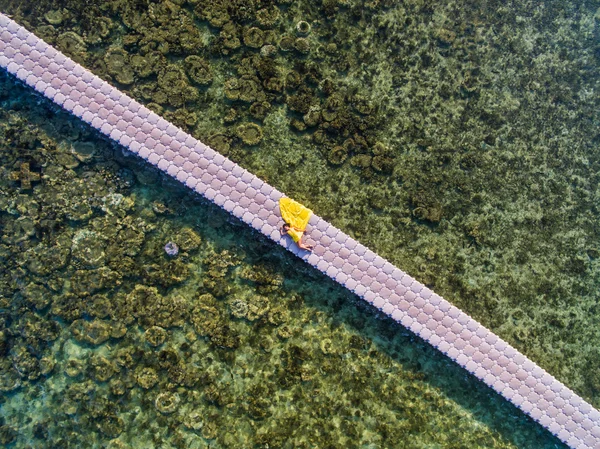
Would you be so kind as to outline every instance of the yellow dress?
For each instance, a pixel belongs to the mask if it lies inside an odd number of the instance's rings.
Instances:
[[[287,232],[295,242],[300,241],[312,214],[312,211],[299,203],[287,197],[282,197],[279,201],[281,215],[283,219],[290,227],[290,228]]]

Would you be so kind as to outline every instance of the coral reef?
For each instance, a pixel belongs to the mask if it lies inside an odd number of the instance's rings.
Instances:
[[[0,8],[78,61],[291,196],[295,197],[463,308],[599,407],[598,306],[598,161],[594,152],[597,142],[598,15],[592,4],[512,2],[496,5],[380,1],[262,2],[239,0],[109,1],[0,0]],[[431,350],[317,274],[305,268],[156,171],[145,166],[2,74],[0,78],[0,260],[4,266],[0,273],[0,442],[18,447],[284,447],[555,447],[558,443]],[[177,258],[164,257],[164,244],[171,241],[180,247]]]

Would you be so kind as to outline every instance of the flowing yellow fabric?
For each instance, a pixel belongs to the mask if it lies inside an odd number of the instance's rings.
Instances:
[[[299,203],[287,197],[282,197],[279,201],[281,215],[284,220],[290,227],[290,228],[287,232],[296,243],[301,239],[312,214],[312,211]]]

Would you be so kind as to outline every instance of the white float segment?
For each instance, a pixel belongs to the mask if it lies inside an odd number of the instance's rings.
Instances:
[[[33,88],[114,140],[234,215],[349,289],[427,341],[514,404],[572,448],[600,449],[600,413],[572,391],[489,330],[411,277],[316,215],[312,216],[306,234],[307,241],[316,245],[312,253],[302,251],[286,236],[280,235],[279,228],[282,223],[278,202],[283,194],[162,118],[71,60],[4,15],[0,14],[0,65]]]

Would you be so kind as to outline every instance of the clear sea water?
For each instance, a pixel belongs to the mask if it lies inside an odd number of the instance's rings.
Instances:
[[[3,0],[0,9],[97,74],[323,216],[475,317],[596,406],[600,406],[600,336],[598,296],[598,72],[600,15],[597,2],[410,2],[333,0],[303,1],[25,1]],[[563,445],[530,419],[428,345],[339,286],[174,181],[168,179],[3,73],[0,81],[0,443],[8,447],[173,448],[555,448]],[[170,242],[178,244],[178,255],[168,256],[163,247]]]

